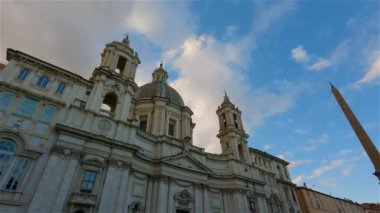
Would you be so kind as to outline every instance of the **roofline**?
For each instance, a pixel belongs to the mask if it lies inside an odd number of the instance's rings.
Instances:
[[[310,188],[308,188],[304,186],[296,186],[296,190],[303,189],[315,192],[325,196],[329,196],[328,197],[340,200],[346,202],[360,206],[362,206],[362,205],[358,203],[351,200],[341,198],[337,197],[335,197],[331,195],[326,194],[319,191],[314,190]]]
[[[64,75],[69,77],[74,78],[82,83],[87,85],[89,86],[93,85],[91,81],[86,79],[79,75],[67,70],[37,58],[33,56],[27,54],[18,50],[15,50],[11,48],[7,48],[7,54],[6,59],[7,61],[14,60],[23,61],[27,63],[31,63],[28,60],[38,64],[43,67],[43,68],[62,73]]]
[[[289,165],[290,163],[280,158],[275,156],[263,151],[259,150],[255,148],[249,147],[249,150],[252,151],[260,153],[260,154],[265,155],[265,156],[281,162],[284,164],[285,164],[285,166]]]

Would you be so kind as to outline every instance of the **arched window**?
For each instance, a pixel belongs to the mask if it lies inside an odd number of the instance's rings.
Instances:
[[[25,80],[29,73],[29,70],[25,68],[21,70],[20,71],[17,77],[18,80]]]
[[[36,84],[41,87],[43,88],[47,88],[45,87],[47,86],[49,82],[49,78],[47,76],[43,75],[39,77]]]
[[[104,98],[103,102],[101,106],[100,112],[101,114],[113,117],[114,115],[117,103],[117,97],[115,93],[108,93]]]
[[[62,94],[65,88],[65,83],[61,82],[61,84],[60,82],[57,88],[56,93]]]
[[[1,179],[6,171],[9,167],[9,164],[14,156],[16,150],[16,146],[14,142],[12,140],[4,138],[3,138],[1,139],[0,140],[0,179]]]
[[[31,162],[31,159],[26,157],[18,157],[16,161],[15,165],[8,178],[7,185],[6,183],[5,189],[12,190],[17,190],[22,182],[26,174]]]

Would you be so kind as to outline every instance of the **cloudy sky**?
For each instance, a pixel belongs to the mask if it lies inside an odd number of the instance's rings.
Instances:
[[[230,1],[185,1],[101,2],[91,3],[87,1],[53,2],[2,2],[0,4],[0,61],[6,64],[6,49],[11,48],[19,50],[88,78],[100,61],[100,54],[105,44],[114,40],[121,40],[128,32],[132,46],[139,54],[142,62],[138,69],[136,82],[140,85],[151,81],[151,73],[162,59],[170,77],[170,83],[182,96],[185,102],[194,112],[193,119],[196,123],[194,134],[194,144],[205,148],[210,153],[220,153],[220,148],[216,135],[218,131],[216,111],[226,89],[231,101],[242,110],[246,131],[250,134],[249,145],[289,161],[292,180],[298,184],[306,183],[310,187],[325,193],[359,202],[379,202],[380,198],[378,181],[372,174],[374,169],[330,91],[329,80],[337,86],[360,120],[375,144],[379,147],[380,139],[380,50],[380,1]]]

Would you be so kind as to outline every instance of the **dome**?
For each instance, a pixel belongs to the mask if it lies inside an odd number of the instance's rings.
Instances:
[[[142,86],[135,91],[135,99],[138,100],[142,99],[149,98],[149,99],[156,96],[166,98],[168,98],[170,102],[179,106],[183,107],[185,106],[182,98],[176,90],[169,86],[164,82],[152,82]]]

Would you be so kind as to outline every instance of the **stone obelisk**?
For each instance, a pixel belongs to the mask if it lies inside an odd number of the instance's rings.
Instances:
[[[335,88],[330,82],[332,92],[350,124],[362,145],[370,159],[375,169],[375,171],[374,175],[378,177],[378,178],[380,182],[380,155],[375,145],[374,145],[364,129],[354,114],[337,88]]]

